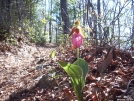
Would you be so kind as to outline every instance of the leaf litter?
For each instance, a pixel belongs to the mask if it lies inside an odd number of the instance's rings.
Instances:
[[[75,52],[74,50],[67,46],[64,46],[64,50],[60,47],[44,47],[32,45],[28,45],[24,44],[20,49],[15,47],[11,49],[11,52],[1,52],[0,57],[0,101],[75,101],[76,97],[74,92],[71,86],[70,78],[68,76],[61,68],[57,63],[59,60],[72,63],[76,61]],[[83,97],[84,101],[120,101],[125,100],[134,101],[134,72],[133,65],[134,61],[131,56],[130,53],[111,47],[110,48],[89,46],[87,47],[83,46],[80,50],[80,56],[87,61],[90,68],[86,77],[86,81],[85,86],[83,90]],[[56,54],[55,59],[49,58],[52,50],[56,50]]]

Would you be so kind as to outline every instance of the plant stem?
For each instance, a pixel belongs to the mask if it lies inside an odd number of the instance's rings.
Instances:
[[[80,92],[77,98],[78,98],[78,101],[83,101],[83,89],[82,92],[80,88]]]
[[[79,48],[76,48],[76,58],[79,59]]]

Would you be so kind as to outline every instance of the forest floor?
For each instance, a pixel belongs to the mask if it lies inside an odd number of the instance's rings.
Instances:
[[[0,55],[0,101],[68,101],[72,101],[76,100],[76,97],[71,86],[69,79],[67,75],[61,68],[56,61],[60,60],[72,63],[76,60],[75,55],[75,51],[70,49],[70,47],[66,46],[62,47],[52,44],[47,44],[43,46],[39,46],[34,44],[28,44],[22,43],[18,46],[14,46],[10,47],[9,51],[5,51],[1,50]],[[84,101],[128,101],[126,100],[133,101],[134,99],[134,72],[133,64],[134,62],[130,54],[130,53],[119,50],[114,48],[112,51],[113,58],[110,59],[109,50],[105,48],[99,48],[99,50],[93,46],[87,46],[89,47],[82,46],[81,50],[81,58],[85,59],[88,63],[89,67],[89,71],[86,78],[86,82],[85,86],[83,90],[83,97]],[[56,55],[54,59],[51,59],[49,56],[52,50],[56,50]],[[104,71],[101,75],[99,70],[104,68]],[[107,66],[103,65],[103,68],[100,64],[107,64]],[[99,69],[97,68],[99,64]],[[109,63],[110,60],[110,65]]]

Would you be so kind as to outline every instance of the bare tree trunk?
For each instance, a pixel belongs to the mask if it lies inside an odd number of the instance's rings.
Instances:
[[[30,16],[29,14],[30,18],[30,22],[34,22],[32,20],[32,1],[30,0],[30,6],[29,4],[30,9],[29,7],[30,12]],[[30,24],[31,26],[31,23]]]
[[[19,7],[18,2],[19,4],[18,0],[16,0],[16,8],[18,12],[18,17],[20,22],[21,20],[21,15],[19,9]]]
[[[2,0],[0,0],[0,13],[2,13]]]
[[[11,1],[9,0],[8,1],[8,5],[7,3],[8,12],[7,10],[8,14],[8,21],[10,25],[11,22],[11,16],[10,12],[11,14],[10,5]]]
[[[58,28],[56,26],[56,44],[58,41],[57,39],[58,35]],[[58,23],[57,19],[56,18],[56,23]]]
[[[86,15],[85,11],[86,7],[86,3],[85,0],[82,1],[85,2],[81,4],[83,4],[83,26],[85,26],[85,21],[86,23],[85,19],[86,21]]]
[[[49,40],[50,38],[49,42],[51,43],[52,41],[52,25],[51,27],[52,23],[51,19],[50,18],[49,25]],[[52,15],[52,0],[51,0],[51,4],[50,11],[50,15]]]
[[[44,26],[44,35],[46,32],[46,23]],[[46,0],[45,1],[45,12],[47,12],[47,11],[46,8],[47,10],[46,5]],[[45,14],[43,15],[45,18],[46,20]]]
[[[94,16],[94,26],[93,30],[95,35],[94,37],[95,41],[95,45],[98,45],[97,32],[97,17],[95,13]]]
[[[132,5],[133,9],[132,13],[133,17],[133,21],[132,34],[132,38],[131,45],[133,52],[134,50],[134,0],[132,0]]]
[[[90,16],[89,17],[89,13],[93,13],[94,12],[94,8],[90,0],[88,0],[87,5],[87,20],[89,27],[93,29],[92,22],[92,20]],[[90,31],[90,36],[93,37],[95,36],[93,35],[94,33],[94,31]],[[91,9],[92,7],[92,11]]]
[[[103,1],[103,15],[105,15],[104,18],[104,21],[103,22],[105,26],[103,29],[103,41],[108,42],[109,31],[109,27],[107,25],[106,14],[105,14],[106,10],[106,5],[104,1],[104,0]]]
[[[91,1],[89,0],[88,0],[87,5],[87,21],[90,28],[91,28],[92,25],[93,27],[91,32],[90,33],[90,37],[91,35],[94,39],[94,44],[97,45],[98,44],[97,35],[97,16],[93,5]],[[92,9],[90,12],[92,15],[92,23],[90,18],[90,21],[89,19],[90,17],[89,16],[89,11],[91,7]],[[93,21],[93,26],[92,24]]]
[[[81,11],[81,2],[79,2],[79,8],[80,12],[78,16],[81,20],[81,15],[82,17],[81,13],[82,9]]]
[[[133,13],[133,21],[132,34],[132,38],[134,41],[134,0],[132,0]]]
[[[120,19],[118,17],[118,45],[119,47],[118,48],[120,49]],[[120,11],[120,5],[119,7],[119,13]]]
[[[69,18],[67,7],[67,0],[60,0],[61,16],[62,16],[63,26],[63,34],[69,34],[70,31],[69,30],[70,27]]]
[[[100,0],[97,0],[97,5],[98,17],[98,22],[99,20],[98,25],[99,37],[99,39],[102,39],[102,35],[101,26],[101,13]]]
[[[76,18],[76,10],[74,5],[73,7],[74,15],[73,19],[74,21],[72,22],[75,22]]]
[[[114,31],[115,23],[116,19],[115,21],[116,15],[115,17],[116,14],[118,2],[117,1],[115,8],[114,16],[112,22],[111,21],[112,29],[112,36],[111,34],[110,44],[114,44],[112,43],[113,41],[114,35]],[[111,17],[111,14],[110,15]]]
[[[10,1],[8,0],[1,0],[0,3],[1,6],[0,7],[1,8],[0,15],[0,41],[6,41],[7,37],[11,34],[9,33],[10,19]]]

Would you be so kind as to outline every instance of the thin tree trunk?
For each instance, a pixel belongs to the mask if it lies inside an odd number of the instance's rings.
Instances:
[[[81,10],[82,12],[81,7],[81,1],[79,4],[79,8],[80,12],[78,16],[81,20]]]
[[[134,0],[132,0],[133,13],[133,23],[134,23]],[[132,31],[132,39],[134,39],[134,24],[133,24]]]
[[[3,0],[0,0],[0,13],[2,13],[2,4]]]
[[[56,26],[56,44],[57,42],[58,32],[58,28]],[[56,18],[56,23],[58,23],[57,19]]]
[[[85,24],[86,20],[85,22],[86,16],[85,10],[86,8],[86,4],[85,0],[82,1],[85,2],[81,4],[83,4],[83,26],[85,26]]]
[[[110,41],[110,44],[114,44],[112,42],[114,39],[114,33],[115,21],[115,17],[117,9],[118,2],[117,1],[115,8],[113,19],[111,23],[112,27],[112,33]],[[111,17],[111,14],[110,15]]]
[[[46,32],[46,24],[44,24],[44,35]],[[46,0],[45,0],[45,4],[44,7],[45,5],[45,10],[43,11],[47,12],[46,7]],[[44,12],[43,15],[45,18],[46,19]]]
[[[32,19],[32,1],[30,0],[30,6],[29,4],[30,9],[29,7],[30,11],[30,16],[29,14],[30,18],[30,22],[33,22]],[[32,25],[31,23],[29,24]]]
[[[63,34],[69,34],[70,33],[69,28],[70,28],[69,17],[67,7],[67,0],[60,0],[61,16],[62,16],[63,26]]]
[[[118,17],[118,43],[119,47],[118,47],[120,50],[120,19]],[[120,5],[119,7],[119,13],[120,11]]]
[[[76,10],[74,5],[73,7],[74,15],[73,22],[75,22],[76,18]]]
[[[7,4],[8,12],[7,10],[8,16],[8,21],[10,26],[11,21],[11,17],[10,12],[11,14],[10,10],[11,12],[10,7],[11,0],[10,2],[10,0],[6,1],[9,3]]]
[[[51,27],[52,23],[51,19],[50,18],[49,25],[49,40],[50,38],[49,42],[52,43],[52,25]],[[51,0],[51,4],[50,11],[50,15],[52,15],[52,0]]]
[[[99,20],[98,25],[99,37],[100,41],[102,39],[102,35],[101,26],[101,13],[100,0],[97,0],[97,5],[98,17],[98,22]]]
[[[20,22],[21,20],[21,15],[19,9],[18,0],[16,0],[16,8],[18,12],[18,16]]]
[[[132,0],[132,5],[133,9],[132,13],[133,17],[133,21],[132,34],[132,41],[131,44],[133,52],[134,50],[134,0]]]

